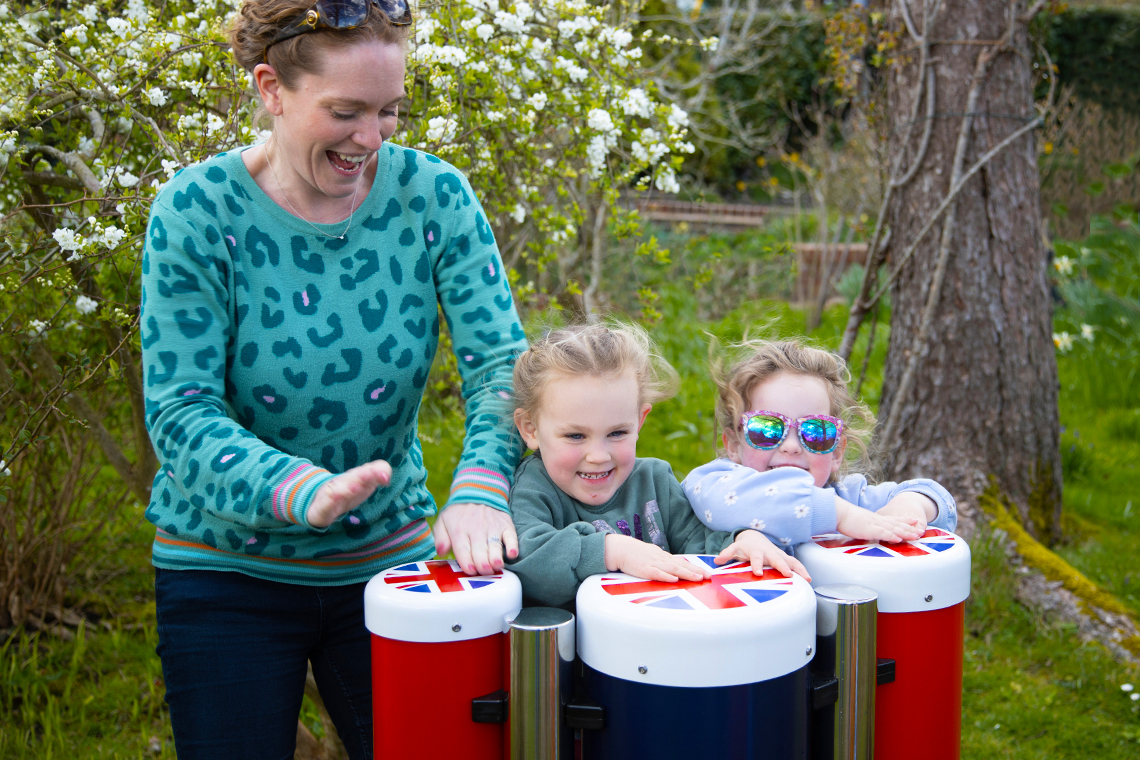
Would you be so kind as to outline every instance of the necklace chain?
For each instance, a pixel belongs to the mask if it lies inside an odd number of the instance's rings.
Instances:
[[[358,179],[354,187],[354,191],[350,207],[350,212],[346,226],[340,235],[331,234],[322,230],[303,216],[291,202],[285,192],[277,174],[272,158],[269,153],[267,144],[266,149],[267,163],[268,163],[278,188],[293,214],[310,226],[317,233],[326,237],[339,239],[343,240],[351,226],[353,217],[355,210],[355,204],[360,184]]]

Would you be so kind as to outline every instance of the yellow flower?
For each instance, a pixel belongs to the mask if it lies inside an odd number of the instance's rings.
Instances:
[[[755,161],[757,166],[762,168],[766,166],[766,159],[762,156],[757,157]]]
[[[743,181],[739,180],[734,184],[738,192],[744,192],[746,189],[746,185]]]
[[[1046,142],[1043,147],[1044,154],[1049,155],[1053,152],[1054,147],[1052,142]]]

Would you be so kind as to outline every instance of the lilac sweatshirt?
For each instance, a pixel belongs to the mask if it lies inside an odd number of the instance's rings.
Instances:
[[[811,536],[837,532],[836,496],[872,512],[878,511],[897,495],[908,491],[921,493],[935,502],[939,514],[928,525],[953,532],[957,519],[955,500],[947,490],[930,479],[915,479],[898,483],[886,482],[871,486],[863,474],[850,474],[839,483],[816,487],[810,473],[794,467],[782,467],[763,473],[725,459],[718,459],[692,470],[682,483],[683,490],[699,519],[709,528],[719,531],[734,531],[751,528],[762,532],[780,545],[791,546],[807,542]]]

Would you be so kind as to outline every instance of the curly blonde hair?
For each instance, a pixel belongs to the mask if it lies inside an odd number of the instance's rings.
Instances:
[[[676,371],[658,352],[647,332],[637,325],[612,322],[606,324],[579,325],[550,330],[517,358],[513,378],[515,408],[523,411],[532,419],[539,419],[545,387],[560,376],[573,376],[617,377],[630,371],[634,373],[639,391],[639,403],[655,403],[672,397],[677,390],[678,380]]]
[[[746,339],[721,352],[714,342],[711,365],[712,375],[717,387],[716,420],[721,431],[733,436],[741,434],[741,416],[748,410],[752,391],[768,380],[783,373],[815,377],[824,382],[830,401],[829,414],[844,421],[845,456],[840,468],[840,476],[852,471],[868,473],[874,469],[870,443],[876,419],[869,408],[851,395],[848,388],[851,377],[846,363],[838,356],[828,351],[807,345],[797,340],[777,341]],[[723,456],[725,451],[717,450]]]
[[[267,62],[274,68],[285,89],[295,89],[298,80],[303,73],[322,75],[323,53],[329,49],[365,40],[372,40],[404,46],[410,34],[411,26],[398,26],[391,24],[380,10],[370,3],[368,16],[364,23],[352,29],[324,29],[300,35],[273,45],[266,50],[272,40],[284,27],[313,6],[313,0],[244,0],[228,31],[228,38],[237,64],[250,73],[259,63]]]

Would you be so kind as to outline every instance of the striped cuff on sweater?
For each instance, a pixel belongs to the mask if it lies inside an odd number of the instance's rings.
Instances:
[[[307,526],[306,515],[308,508],[317,489],[334,476],[326,470],[304,462],[296,466],[289,472],[284,481],[274,489],[272,506],[274,515],[280,520],[296,524]]]
[[[485,468],[473,467],[458,470],[455,474],[447,503],[474,503],[483,504],[502,510],[507,510],[510,484],[506,477],[496,471]]]

